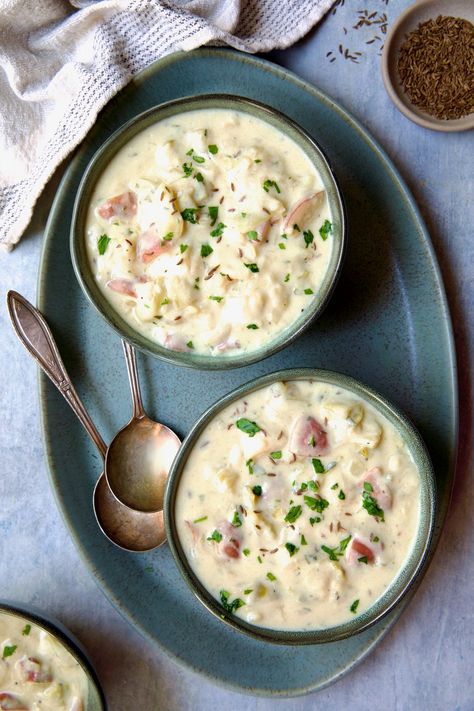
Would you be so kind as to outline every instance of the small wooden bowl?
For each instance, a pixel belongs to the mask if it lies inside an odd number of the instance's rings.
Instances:
[[[386,90],[397,108],[408,118],[419,125],[429,129],[446,132],[463,131],[474,128],[474,113],[458,119],[438,119],[422,111],[413,104],[401,85],[398,69],[398,60],[399,52],[407,34],[416,29],[419,23],[436,18],[440,15],[459,17],[474,23],[474,0],[419,0],[397,18],[387,37],[382,55],[382,74]]]

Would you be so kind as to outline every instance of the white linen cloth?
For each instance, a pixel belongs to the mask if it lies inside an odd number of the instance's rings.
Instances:
[[[289,46],[303,36],[331,8],[333,0],[0,0],[0,244],[9,249],[19,240],[31,217],[33,207],[46,182],[60,163],[84,137],[93,124],[99,111],[135,74],[160,57],[177,50],[189,50],[208,43],[223,43],[247,52],[260,52]]]

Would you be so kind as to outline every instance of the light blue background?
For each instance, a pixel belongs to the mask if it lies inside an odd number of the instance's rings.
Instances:
[[[88,647],[105,686],[112,711],[206,711],[210,709],[249,711],[330,709],[361,711],[377,706],[385,711],[452,710],[474,710],[472,663],[474,657],[473,548],[473,452],[471,363],[474,345],[474,295],[473,198],[474,133],[444,134],[429,132],[410,123],[393,107],[383,89],[377,49],[364,43],[374,35],[368,27],[364,36],[352,29],[362,5],[348,0],[334,15],[329,15],[315,32],[292,49],[272,54],[272,58],[327,92],[361,120],[386,149],[414,193],[429,228],[445,281],[455,329],[460,382],[461,412],[461,444],[455,492],[443,538],[427,576],[401,620],[364,664],[333,686],[309,697],[291,700],[254,699],[222,690],[179,668],[139,636],[111,607],[78,557],[54,503],[47,482],[40,435],[35,367],[15,340],[8,323],[5,307],[1,304],[1,385],[0,476],[1,596],[27,601],[51,612],[71,628]],[[13,287],[35,302],[37,268],[41,246],[41,232],[57,182],[57,175],[38,204],[32,226],[18,248],[9,255],[0,255],[0,281],[3,292]],[[390,23],[409,3],[404,0],[368,0],[363,7],[387,13]],[[343,60],[336,51],[340,42],[352,50],[366,52],[357,65]],[[338,60],[330,64],[325,55],[334,50]]]

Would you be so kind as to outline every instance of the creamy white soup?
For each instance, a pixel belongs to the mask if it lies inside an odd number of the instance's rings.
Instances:
[[[45,630],[21,617],[7,613],[0,613],[0,710],[33,711],[86,711],[87,679],[85,672],[67,649]]]
[[[399,572],[411,549],[417,530],[420,508],[418,471],[406,443],[392,424],[370,404],[342,388],[320,382],[292,381],[266,386],[222,410],[203,431],[186,462],[179,485],[174,513],[180,543],[195,575],[228,612],[261,627],[294,630],[322,629],[343,623],[364,612],[381,596]]]
[[[168,349],[224,356],[256,349],[289,326],[319,298],[319,290],[328,269],[333,248],[332,219],[322,178],[301,148],[273,126],[242,112],[227,110],[197,110],[163,120],[140,133],[115,155],[95,186],[87,218],[86,237],[90,263],[100,289],[114,308],[133,328]]]

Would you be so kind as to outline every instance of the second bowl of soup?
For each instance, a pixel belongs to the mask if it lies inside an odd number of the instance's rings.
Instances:
[[[435,504],[434,476],[427,452],[418,434],[403,415],[374,391],[349,377],[321,370],[301,369],[269,374],[231,393],[205,413],[187,437],[172,467],[164,503],[168,540],[178,566],[196,595],[211,612],[237,629],[276,643],[312,643],[333,641],[362,630],[392,609],[414,580],[425,560],[433,527]]]
[[[341,196],[331,169],[318,145],[290,119],[259,103],[237,97],[212,95],[177,100],[147,111],[118,130],[95,155],[81,183],[73,215],[71,242],[75,272],[87,296],[111,325],[136,346],[165,359],[184,365],[215,368],[244,365],[268,356],[294,340],[325,307],[339,274],[345,245],[345,220]]]

